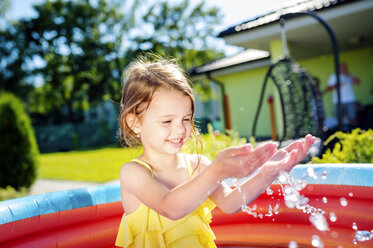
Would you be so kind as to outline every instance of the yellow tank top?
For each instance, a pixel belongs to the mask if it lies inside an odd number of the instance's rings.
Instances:
[[[208,197],[200,206],[186,216],[175,221],[169,219],[159,214],[142,203],[135,211],[129,214],[124,214],[121,221],[118,232],[115,245],[122,247],[141,248],[139,247],[152,248],[181,248],[185,247],[202,248],[207,248],[216,247],[214,241],[215,237],[209,225],[211,221],[211,210],[215,207],[215,203]],[[194,176],[189,160],[184,157],[187,166],[190,178]],[[154,175],[150,166],[146,163],[138,159],[132,160],[144,166]]]

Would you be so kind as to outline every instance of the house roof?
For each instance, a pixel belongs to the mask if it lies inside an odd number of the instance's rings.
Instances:
[[[242,32],[256,28],[275,22],[279,20],[281,15],[298,12],[307,11],[317,11],[326,9],[334,7],[338,5],[346,4],[346,3],[355,1],[357,0],[297,0],[289,2],[292,4],[286,4],[278,10],[270,12],[266,14],[258,16],[231,27],[219,33],[217,37],[223,37]]]
[[[193,68],[189,73],[192,76],[214,71],[222,69],[225,69],[234,66],[245,64],[250,62],[251,63],[255,61],[259,61],[265,59],[269,59],[270,56],[269,52],[260,50],[253,49],[249,49],[235,55],[216,60],[201,66]]]
[[[338,46],[340,51],[346,51],[365,47],[369,47],[373,45],[373,27],[370,23],[373,15],[373,1],[355,0],[294,0],[291,5],[287,5],[280,9],[258,17],[249,20],[221,32],[219,36],[224,38],[226,43],[232,45],[242,47],[247,50],[236,55],[211,62],[207,64],[191,69],[190,73],[193,77],[211,72],[218,74],[263,66],[270,61],[268,52],[264,52],[270,50],[270,41],[280,39],[280,25],[278,25],[280,16],[285,14],[315,10],[323,19],[329,23],[338,39]],[[291,56],[296,59],[300,59],[324,55],[332,53],[332,45],[325,29],[315,20],[306,16],[302,16],[286,20],[286,38],[290,51]]]

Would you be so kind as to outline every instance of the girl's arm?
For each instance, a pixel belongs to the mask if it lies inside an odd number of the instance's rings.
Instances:
[[[247,145],[239,147],[232,147],[221,151],[211,165],[194,178],[170,190],[153,178],[150,172],[144,167],[135,163],[128,163],[123,166],[120,177],[121,183],[121,187],[124,197],[126,194],[134,196],[143,203],[165,217],[175,220],[183,217],[191,212],[196,208],[220,185],[220,181],[228,177],[244,177],[248,175],[258,168],[253,168],[247,165],[257,156],[259,161],[267,156],[271,156],[276,151],[276,145],[272,143],[262,148],[262,152],[251,151],[251,146]]]
[[[265,163],[258,171],[255,175],[241,184],[241,190],[245,197],[245,205],[249,204],[255,200],[259,195],[263,193],[268,186],[270,186],[277,177],[281,171],[289,171],[304,158],[315,139],[315,138],[308,134],[305,139],[294,142],[285,148],[280,150]],[[230,214],[234,213],[240,210],[243,203],[241,194],[237,188],[233,189],[223,182],[213,193],[211,197],[220,209],[224,212]]]

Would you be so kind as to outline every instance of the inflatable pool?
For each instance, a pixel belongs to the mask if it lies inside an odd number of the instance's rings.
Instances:
[[[291,175],[297,179],[301,178],[307,182],[307,186],[300,193],[309,199],[309,204],[325,211],[329,227],[328,231],[320,231],[309,221],[309,215],[296,208],[289,208],[285,205],[280,185],[275,184],[271,186],[273,194],[268,195],[265,191],[251,206],[256,205],[256,214],[263,214],[263,218],[255,217],[242,212],[231,215],[226,215],[216,208],[213,212],[213,221],[211,225],[216,237],[216,244],[221,247],[227,246],[254,247],[289,247],[289,242],[296,242],[298,247],[317,247],[312,238],[317,237],[324,247],[373,247],[373,201],[373,164],[321,164],[319,165],[300,165],[291,170]],[[120,201],[120,190],[118,184],[88,188],[76,189],[26,197],[0,202],[0,247],[80,247],[113,247],[118,226],[123,212]],[[267,216],[269,205],[273,206],[278,205],[278,214]],[[365,242],[356,238],[356,234],[361,230],[365,231]],[[312,168],[316,176],[311,177],[305,176],[308,168]]]

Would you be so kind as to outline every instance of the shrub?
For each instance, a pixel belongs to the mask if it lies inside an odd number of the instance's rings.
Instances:
[[[22,188],[18,191],[11,187],[12,186],[8,186],[5,188],[0,188],[0,201],[8,200],[16,198],[18,198],[22,197],[27,196],[28,192],[27,192],[26,188]]]
[[[329,149],[323,154],[321,158],[315,157],[312,159],[312,163],[373,163],[373,130],[371,129],[364,131],[358,128],[349,133],[344,133],[339,131],[332,135],[325,141],[324,145],[326,145],[330,142],[335,139],[339,140],[335,145],[332,151]]]
[[[22,187],[30,187],[36,178],[36,173],[38,150],[36,141],[29,117],[28,117],[20,100],[10,93],[0,93],[0,135],[1,139],[0,146],[1,169],[0,178],[0,187],[11,186],[18,190]]]
[[[232,130],[228,130],[226,135],[217,131],[214,132],[210,123],[207,127],[209,133],[200,135],[200,139],[203,145],[203,149],[202,154],[209,158],[211,161],[215,158],[218,152],[230,146],[236,146],[241,145],[247,143],[246,138],[240,138],[237,132]],[[191,137],[191,139],[185,144],[183,148],[183,152],[193,154],[197,153],[196,143],[195,138]]]

